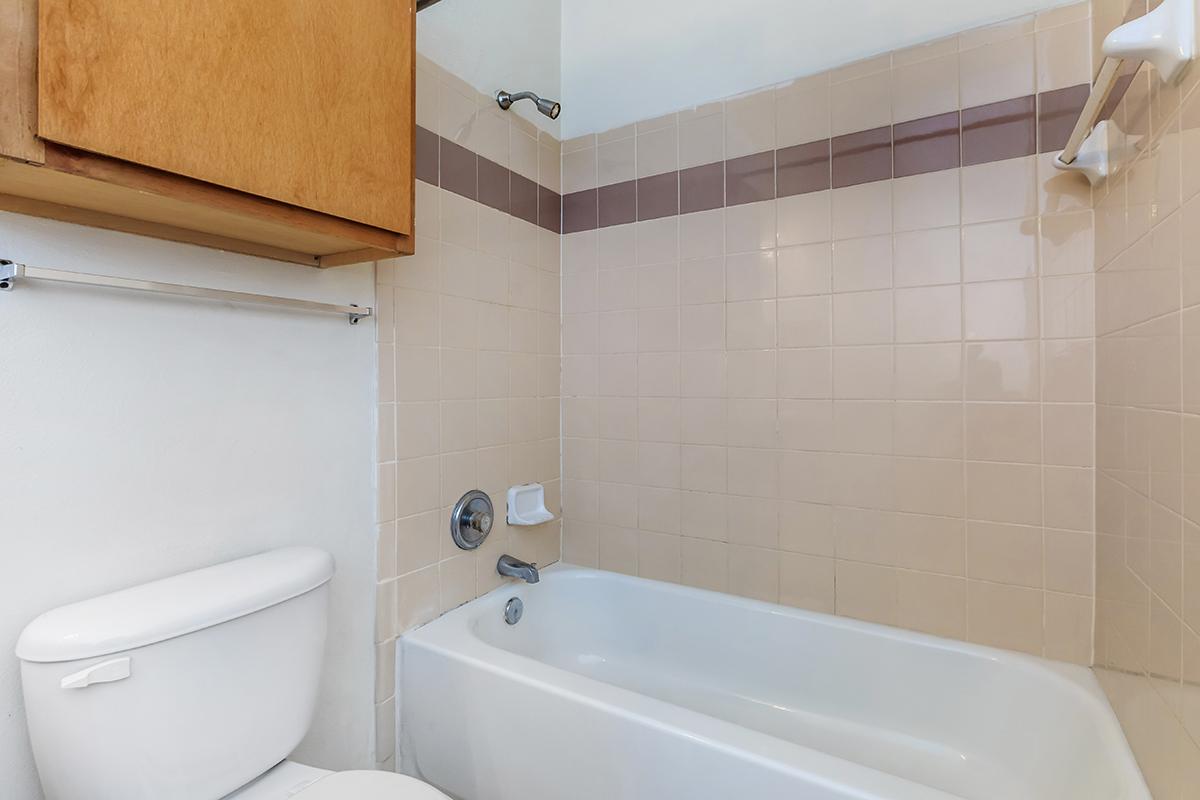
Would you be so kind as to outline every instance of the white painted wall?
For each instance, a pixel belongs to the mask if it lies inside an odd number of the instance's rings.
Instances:
[[[513,92],[527,90],[546,98],[561,100],[562,92],[560,51],[562,6],[560,0],[443,0],[417,14],[417,48],[420,53],[489,96],[501,88]],[[559,136],[559,124],[536,112],[530,102],[513,105],[513,111],[553,134]]]
[[[373,767],[374,459],[375,350],[373,323],[350,327],[342,318],[129,292],[29,282],[10,294],[0,293],[0,795],[7,800],[36,800],[40,795],[23,719],[15,641],[22,626],[46,609],[144,581],[287,544],[312,544],[333,552],[339,569],[333,583],[330,634],[317,720],[298,757],[329,768]],[[322,271],[0,212],[0,256],[37,265],[341,302],[374,303],[373,265]]]
[[[874,55],[1037,10],[1065,4],[1071,0],[922,0],[914,3],[895,0],[681,0],[562,0],[563,137],[567,138],[600,131],[781,82]],[[459,5],[463,0],[444,0],[442,6]]]

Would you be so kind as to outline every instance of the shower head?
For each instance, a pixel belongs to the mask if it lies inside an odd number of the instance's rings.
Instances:
[[[557,119],[561,110],[561,105],[555,101],[541,98],[534,93],[526,91],[514,93],[510,93],[504,90],[500,90],[495,97],[501,109],[508,110],[514,102],[524,99],[530,99],[535,103],[539,112],[551,119]]]

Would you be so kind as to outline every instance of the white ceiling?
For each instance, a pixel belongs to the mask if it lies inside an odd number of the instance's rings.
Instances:
[[[866,57],[1034,11],[1070,3],[1058,0],[561,0],[563,137],[571,137],[604,130],[819,71]],[[447,0],[441,5],[453,5],[464,0]]]
[[[547,98],[561,99],[561,48],[560,0],[444,0],[420,12],[417,18],[417,47],[419,52],[486,94],[493,95],[499,88],[514,91],[529,90]],[[513,105],[513,111],[556,135],[560,134],[558,124],[537,113],[529,102]]]

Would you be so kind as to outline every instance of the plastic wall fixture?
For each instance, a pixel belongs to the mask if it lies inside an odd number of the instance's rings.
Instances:
[[[521,526],[529,526],[541,524],[552,520],[555,516],[545,507],[544,488],[541,484],[534,483],[510,487],[507,494],[507,520],[510,525]]]
[[[1076,158],[1071,163],[1064,163],[1059,155],[1054,159],[1054,166],[1059,170],[1080,172],[1087,178],[1092,186],[1096,186],[1118,171],[1137,154],[1137,145],[1141,138],[1124,133],[1113,120],[1103,120],[1095,126],[1082,145]]]
[[[1197,54],[1194,0],[1164,0],[1156,9],[1113,30],[1104,40],[1103,51],[1105,55],[1118,58],[1144,60],[1154,65],[1164,82],[1177,82]]]

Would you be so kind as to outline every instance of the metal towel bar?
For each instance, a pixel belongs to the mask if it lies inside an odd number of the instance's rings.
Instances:
[[[221,290],[184,285],[97,275],[31,266],[7,260],[0,260],[0,290],[11,291],[21,279],[34,279],[84,285],[126,289],[147,292],[262,305],[308,311],[341,314],[346,315],[351,325],[357,324],[359,320],[373,316],[373,308],[354,305],[340,305],[267,295]]]
[[[1084,142],[1096,122],[1116,83],[1122,61],[1120,58],[1106,57],[1093,87],[1068,140],[1058,158],[1064,164],[1070,164],[1075,161]]]
[[[1055,166],[1060,169],[1083,172],[1094,186],[1099,184],[1137,154],[1137,138],[1126,134],[1111,120],[1100,120],[1112,91],[1118,83],[1123,63],[1128,61],[1139,66],[1142,61],[1150,62],[1163,83],[1177,83],[1196,57],[1197,42],[1194,0],[1162,0],[1155,9],[1129,20],[1108,33],[1101,48],[1105,58],[1085,104],[1062,151],[1056,156]]]

